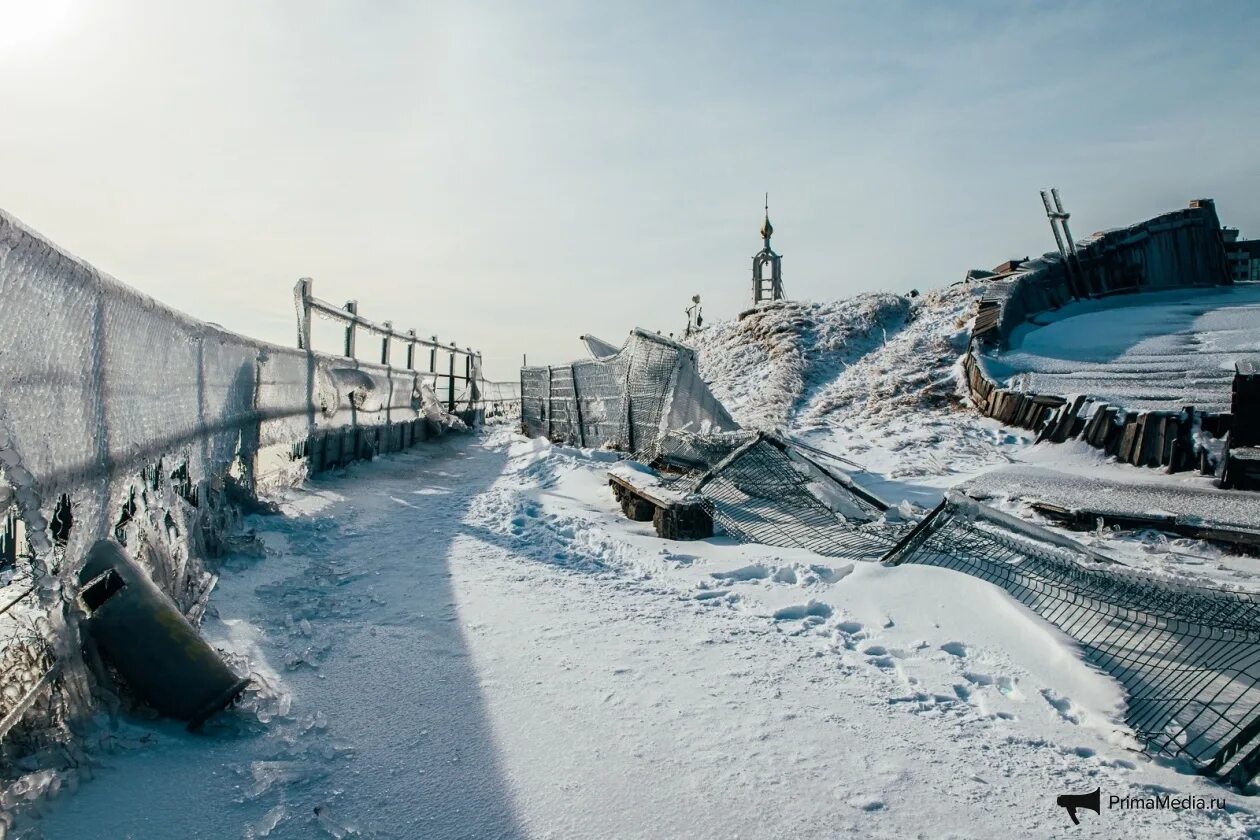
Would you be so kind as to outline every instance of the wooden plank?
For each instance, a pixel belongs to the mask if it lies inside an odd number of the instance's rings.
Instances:
[[[1104,451],[1110,455],[1117,455],[1127,430],[1131,430],[1126,412],[1121,421],[1122,414],[1117,410],[1114,419],[1122,422],[1112,422],[1106,425],[1106,435],[1103,446]]]
[[[1120,461],[1132,463],[1132,456],[1140,431],[1138,417],[1130,416],[1124,427],[1115,455]]]
[[[1147,422],[1153,424],[1148,432],[1148,445],[1146,455],[1148,466],[1158,467],[1164,465],[1163,456],[1165,448],[1165,436],[1168,430],[1169,412],[1156,412],[1152,420]]]
[[[1083,439],[1092,446],[1098,446],[1097,440],[1099,435],[1106,408],[1105,404],[1096,407],[1090,418],[1087,422],[1082,434]]]
[[[1247,447],[1260,445],[1260,359],[1241,359],[1235,362],[1235,374],[1232,381],[1231,408],[1233,419],[1231,434],[1231,446],[1237,445]]]
[[[1145,412],[1137,415],[1134,436],[1127,461],[1136,466],[1144,466],[1142,457],[1146,445],[1148,420],[1151,418],[1149,413]]]
[[[1059,421],[1051,437],[1052,442],[1064,442],[1071,434],[1078,418],[1080,412],[1086,401],[1085,395],[1078,395],[1070,405],[1061,410]]]

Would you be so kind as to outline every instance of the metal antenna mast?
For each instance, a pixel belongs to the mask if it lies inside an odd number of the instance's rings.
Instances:
[[[1074,296],[1079,299],[1087,296],[1084,284],[1078,253],[1068,225],[1070,214],[1064,210],[1057,187],[1049,191],[1041,190],[1041,195],[1046,214],[1050,222],[1059,252],[1064,261],[1070,287]]]

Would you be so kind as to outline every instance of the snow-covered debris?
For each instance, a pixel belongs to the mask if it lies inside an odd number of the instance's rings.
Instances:
[[[1152,514],[1168,512],[1221,526],[1260,531],[1260,497],[1255,492],[1223,489],[1205,484],[1184,484],[1171,482],[1161,473],[1141,473],[1124,482],[1092,475],[1026,466],[1012,466],[989,472],[966,483],[963,487],[974,497],[1016,497],[1036,499],[1069,508],[1084,508],[1101,513],[1126,514]]]

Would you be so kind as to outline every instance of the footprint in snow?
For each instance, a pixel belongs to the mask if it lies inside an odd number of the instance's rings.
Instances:
[[[1081,709],[1069,698],[1061,695],[1049,688],[1044,688],[1040,693],[1046,701],[1057,713],[1061,719],[1073,724],[1080,724],[1082,716]]]
[[[790,567],[781,567],[775,573],[772,578],[774,582],[786,584],[795,585],[798,581],[797,575],[794,569]]]
[[[770,576],[770,571],[761,565],[754,564],[727,571],[714,572],[710,575],[717,579],[729,582],[739,582],[761,580]]]
[[[821,620],[830,617],[833,611],[831,607],[818,601],[812,600],[805,604],[788,606],[775,611],[772,618],[777,621],[791,621],[815,618]]]
[[[839,581],[848,576],[854,569],[853,564],[849,564],[836,569],[820,565],[810,565],[810,570],[823,583],[831,584]]]

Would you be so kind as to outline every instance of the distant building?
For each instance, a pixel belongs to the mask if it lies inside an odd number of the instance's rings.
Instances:
[[[768,217],[768,196],[767,196],[764,221],[760,232],[763,239],[763,249],[753,257],[753,299],[754,307],[765,301],[784,300],[781,270],[781,256],[772,250],[770,240],[773,233],[773,228]]]
[[[1247,240],[1239,239],[1239,229],[1224,227],[1222,233],[1231,279],[1235,282],[1260,282],[1260,239]]]

